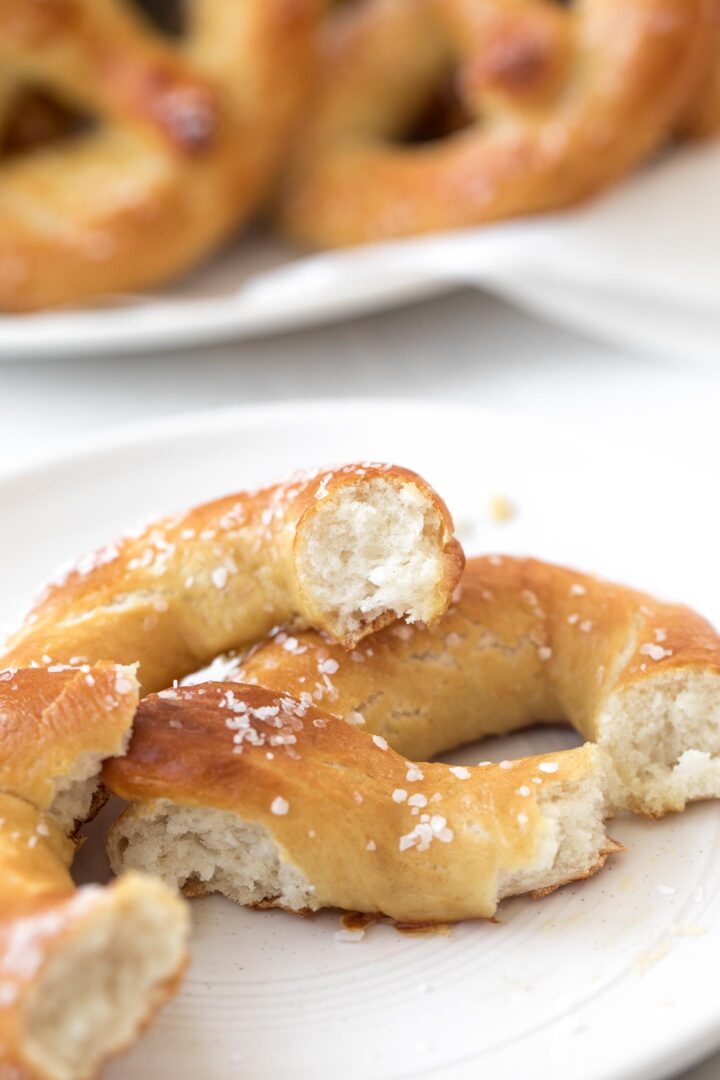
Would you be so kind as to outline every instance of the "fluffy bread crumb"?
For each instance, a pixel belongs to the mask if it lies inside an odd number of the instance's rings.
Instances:
[[[53,949],[28,994],[22,1016],[22,1046],[24,1058],[47,1080],[82,1080],[94,1076],[101,1062],[127,1045],[167,995],[184,967],[189,921],[185,905],[162,884],[130,874],[100,894],[99,900],[72,926]]]
[[[389,612],[410,622],[431,621],[438,615],[437,591],[443,583],[445,572],[443,545],[437,542],[442,533],[442,518],[428,496],[412,483],[400,485],[383,478],[369,481],[360,488],[349,487],[318,507],[304,531],[298,553],[297,566],[302,589],[313,597],[318,608],[331,613],[330,620],[344,636],[351,636]]]
[[[717,693],[717,675],[675,669],[620,690],[610,698],[598,722],[598,743],[609,759],[610,801],[615,812],[627,809],[652,815],[683,810],[688,801],[720,797],[720,699]]]
[[[545,836],[534,864],[520,871],[502,875],[498,883],[498,899],[530,892],[548,892],[567,882],[588,877],[597,871],[615,846],[607,837],[604,825],[606,806],[605,802],[603,762],[601,757],[593,747],[587,745],[584,751],[592,756],[593,768],[580,780],[567,786],[546,781],[538,793],[538,801],[543,813],[546,827]]]
[[[318,908],[311,885],[298,869],[282,859],[278,847],[267,829],[262,826],[246,822],[233,813],[212,808],[195,808],[180,806],[168,800],[160,800],[147,805],[132,807],[117,820],[108,835],[108,853],[112,870],[117,873],[130,868],[154,874],[167,884],[190,895],[218,892],[243,905],[258,905],[272,902],[288,910],[301,911]]]

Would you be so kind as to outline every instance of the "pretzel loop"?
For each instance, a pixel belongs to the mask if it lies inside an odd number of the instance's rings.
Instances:
[[[580,0],[563,9],[549,0],[371,0],[327,16],[315,108],[301,135],[280,196],[278,219],[289,235],[312,246],[330,247],[477,224],[566,205],[595,192],[645,158],[671,131],[693,93],[709,51],[715,12],[712,0]],[[424,104],[449,77],[465,109],[465,125],[449,124],[431,142],[403,145]]]

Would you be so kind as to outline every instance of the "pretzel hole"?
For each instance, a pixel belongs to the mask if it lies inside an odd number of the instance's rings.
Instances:
[[[437,141],[456,133],[473,124],[475,120],[466,108],[456,89],[456,82],[449,73],[433,90],[409,129],[404,132],[397,141],[405,145],[420,145]]]
[[[132,3],[153,26],[160,33],[170,38],[179,38],[185,36],[188,30],[188,15],[186,3],[182,0],[131,0]]]
[[[14,156],[34,151],[55,143],[85,135],[97,125],[94,116],[73,108],[40,87],[25,88],[18,97],[8,117],[0,139],[0,156]]]

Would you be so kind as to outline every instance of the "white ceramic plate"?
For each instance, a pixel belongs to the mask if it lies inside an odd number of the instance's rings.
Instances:
[[[113,354],[175,348],[240,339],[321,324],[388,307],[446,290],[455,284],[426,266],[418,269],[406,258],[400,258],[400,265],[388,265],[382,247],[304,258],[269,236],[244,237],[223,253],[171,286],[139,295],[120,297],[84,307],[19,315],[0,315],[0,360],[49,359],[88,353],[101,357]]]
[[[100,359],[113,353],[187,347],[192,344],[234,340],[332,321],[462,286],[479,286],[570,327],[669,358],[685,366],[691,361],[716,369],[718,330],[718,275],[715,253],[720,239],[720,215],[706,196],[714,187],[720,164],[720,144],[712,141],[662,159],[595,200],[574,209],[523,220],[301,257],[298,252],[265,234],[244,235],[213,260],[172,286],[90,307],[22,316],[0,315],[0,360],[53,359],[89,352]]]
[[[611,830],[628,848],[600,876],[539,901],[519,898],[502,905],[499,923],[465,923],[445,936],[407,937],[386,926],[373,927],[355,944],[337,942],[338,914],[328,912],[306,921],[278,912],[249,912],[216,897],[194,902],[194,959],[182,991],[129,1056],[106,1070],[111,1080],[222,1080],[235,1075],[255,1080],[398,1080],[411,1077],[574,1080],[650,1080],[675,1072],[720,1044],[720,1001],[716,992],[720,939],[720,835],[717,806],[709,803],[658,823],[621,819]],[[371,457],[399,461],[419,470],[445,494],[470,550],[520,552],[566,561],[694,604],[720,620],[720,585],[717,575],[717,475],[685,467],[677,450],[666,459],[607,441],[598,446],[579,434],[554,431],[478,409],[403,402],[326,403],[244,409],[184,417],[140,427],[53,463],[1,478],[0,589],[2,621],[10,620],[56,563],[109,538],[136,519],[276,477],[300,465]],[[564,731],[529,732],[482,746],[482,757],[517,756],[572,744],[576,739]],[[487,505],[494,493],[511,497],[520,512],[505,526],[491,523]],[[77,865],[80,878],[105,875],[100,845],[91,841]],[[453,755],[455,761],[477,761],[478,747]]]

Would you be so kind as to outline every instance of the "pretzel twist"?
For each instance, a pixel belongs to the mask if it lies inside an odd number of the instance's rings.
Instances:
[[[0,12],[0,142],[23,88],[39,86],[93,118],[94,127],[71,138],[0,161],[0,310],[27,310],[108,293],[133,291],[164,280],[198,260],[252,212],[263,193],[304,96],[309,69],[314,0],[246,0],[238,4],[215,0],[194,0],[188,6],[189,31],[181,48],[161,36],[126,0],[3,0]]]
[[[230,496],[159,521],[77,563],[51,583],[9,644],[3,662],[21,667],[48,657],[51,663],[105,660],[138,664],[144,691],[163,689],[229,647],[262,639],[276,623],[316,626],[349,647],[371,631],[403,616],[430,624],[444,614],[461,573],[463,558],[447,508],[426,482],[412,472],[393,466],[365,463],[299,474],[283,484]]]
[[[329,906],[387,915],[401,922],[435,922],[493,916],[500,898],[533,890],[544,892],[597,871],[616,847],[603,828],[602,770],[591,747],[495,766],[464,768],[412,762],[394,752],[380,736],[373,737],[299,699],[260,687],[211,683],[164,691],[141,702],[128,755],[106,763],[103,782],[133,805],[114,823],[107,840],[113,870],[148,869],[192,896],[218,890],[236,901],[303,912]]]
[[[104,663],[92,665],[0,671],[0,1076],[23,1080],[63,1080],[92,1077],[103,1059],[125,1047],[176,985],[186,962],[187,916],[182,904],[162,885],[137,875],[127,875],[108,888],[92,886],[75,889],[69,870],[76,845],[66,833],[91,811],[102,759],[125,750],[137,704],[139,688],[132,669]]]
[[[686,607],[660,602],[634,590],[536,560],[491,556],[469,560],[456,599],[441,622],[427,630],[398,626],[381,631],[348,655],[317,633],[279,633],[244,656],[221,659],[192,680],[223,679],[266,686],[295,696],[308,692],[319,706],[386,739],[399,753],[424,759],[487,735],[502,734],[537,722],[570,723],[586,740],[596,741],[611,762],[611,806],[657,816],[684,808],[686,801],[720,796],[720,639],[708,622]]]
[[[602,189],[647,157],[668,136],[696,89],[711,44],[715,10],[714,0],[582,0],[563,8],[547,0],[368,0],[329,13],[321,30],[321,63],[314,109],[300,137],[283,186],[278,213],[282,228],[302,243],[317,247],[332,247],[472,225],[565,206]],[[450,75],[468,124],[424,145],[401,145],[428,100]]]

